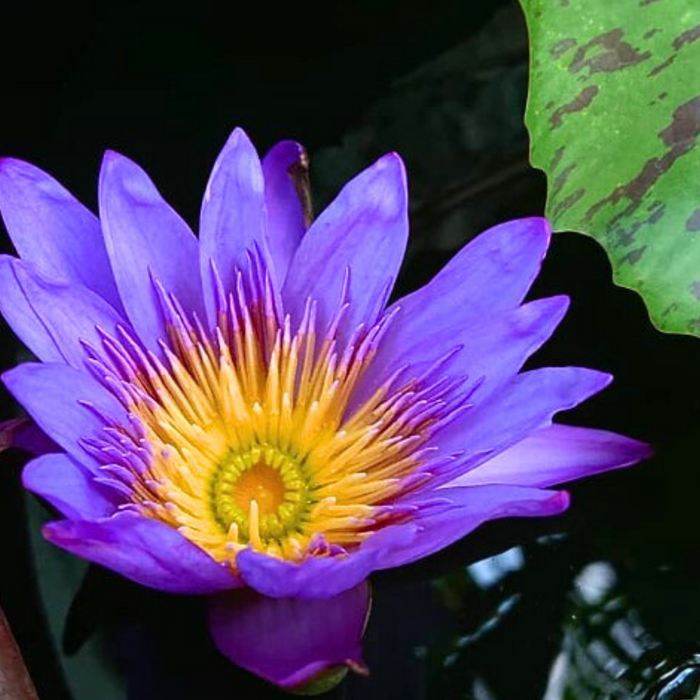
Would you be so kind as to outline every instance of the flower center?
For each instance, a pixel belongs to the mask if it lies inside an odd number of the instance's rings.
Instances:
[[[278,471],[263,461],[258,463],[242,474],[238,478],[231,486],[231,495],[238,506],[245,512],[249,512],[252,502],[255,501],[258,507],[260,516],[265,516],[276,512],[285,499],[285,485]],[[220,498],[226,503],[226,494],[219,493]]]
[[[219,464],[214,474],[211,491],[211,509],[214,518],[224,533],[235,532],[239,541],[249,541],[255,544],[281,539],[299,529],[311,503],[309,478],[304,474],[301,463],[291,455],[269,445],[257,446],[243,452],[231,450]]]
[[[300,319],[280,315],[263,262],[253,256],[248,273],[238,272],[228,299],[219,280],[215,328],[209,329],[183,311],[176,298],[154,284],[168,330],[158,353],[144,349],[128,330],[118,326],[115,336],[102,334],[102,348],[86,347],[90,369],[127,410],[130,424],[113,423],[104,415],[105,426],[97,438],[87,438],[80,444],[101,464],[100,484],[112,486],[123,500],[121,507],[168,524],[217,560],[234,566],[238,553],[247,548],[293,562],[309,556],[341,555],[358,547],[377,530],[411,516],[415,509],[406,499],[438,474],[443,478],[454,468],[457,455],[443,454],[431,442],[432,436],[469,406],[463,378],[441,377],[438,370],[453,351],[436,363],[406,376],[407,368],[387,376],[367,374],[396,312],[387,313],[367,328],[363,323],[341,341],[348,304],[347,281],[336,313],[321,321],[315,301],[308,299]]]

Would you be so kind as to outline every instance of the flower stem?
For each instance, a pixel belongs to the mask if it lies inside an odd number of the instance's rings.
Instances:
[[[35,689],[4,614],[0,608],[0,697],[7,700],[39,700]]]

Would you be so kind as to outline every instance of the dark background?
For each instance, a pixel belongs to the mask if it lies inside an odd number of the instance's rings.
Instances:
[[[284,5],[200,2],[185,5],[129,2],[17,4],[2,9],[0,44],[0,153],[26,159],[49,171],[94,209],[99,161],[106,147],[124,152],[146,168],[168,199],[194,227],[209,168],[234,125],[243,126],[262,152],[280,138],[295,138],[308,146],[316,202],[322,206],[346,179],[388,150],[398,150],[407,161],[411,190],[412,241],[397,295],[422,285],[465,242],[492,223],[544,212],[544,177],[527,165],[527,136],[522,122],[527,86],[527,36],[515,0],[471,3],[460,0],[412,3],[389,0]],[[366,648],[370,679],[351,679],[333,697],[397,700],[439,697],[484,700],[542,700],[558,652],[570,659],[568,698],[658,697],[679,674],[694,672],[700,626],[695,603],[698,580],[697,492],[700,346],[695,339],[662,335],[652,328],[639,297],[613,286],[605,253],[591,240],[575,234],[557,235],[533,296],[566,293],[574,298],[570,315],[534,364],[583,364],[614,372],[614,386],[570,415],[569,421],[620,431],[654,443],[659,456],[645,465],[573,486],[573,511],[554,522],[496,524],[425,562],[378,577]],[[0,599],[43,700],[126,697],[125,682],[132,698],[276,698],[279,693],[218,659],[206,636],[198,600],[181,601],[143,591],[97,570],[88,571],[38,542],[38,521],[50,516],[19,488],[22,454],[6,453],[0,477]],[[575,577],[591,561],[606,561],[618,573],[614,612],[577,608]],[[479,590],[464,565],[516,544],[524,546],[525,564],[489,591]],[[609,632],[621,614],[637,621],[642,652],[611,642]],[[3,370],[16,363],[20,347],[3,325],[0,361]],[[663,699],[694,698],[690,684]],[[16,414],[7,394],[2,391],[3,418]],[[594,665],[594,671],[571,651],[572,643]],[[2,252],[12,250],[3,231]],[[600,638],[609,657],[600,658]]]

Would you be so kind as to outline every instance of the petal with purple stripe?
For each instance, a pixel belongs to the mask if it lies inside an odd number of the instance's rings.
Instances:
[[[308,158],[303,147],[294,141],[281,141],[271,148],[263,159],[264,189],[267,214],[267,237],[277,289],[282,288],[291,260],[308,225],[307,220],[310,216],[310,195],[308,189]]]
[[[365,380],[358,388],[356,401],[360,403],[382,385],[398,367],[419,367],[436,362],[452,347],[459,350],[443,371],[450,376],[468,378],[475,390],[469,399],[475,403],[482,402],[505,385],[522,367],[528,358],[542,346],[558,326],[567,311],[569,303],[568,297],[558,296],[533,301],[478,320],[474,320],[431,332],[422,327],[417,335],[408,335],[401,331],[401,310],[383,341],[368,370]]]
[[[351,302],[345,318],[346,327],[351,332],[361,324],[372,324],[382,310],[396,278],[404,255],[408,234],[406,169],[397,154],[388,154],[347,184],[332,203],[314,222],[304,236],[291,263],[283,291],[284,306],[298,323],[301,318],[308,298],[316,299],[319,304],[320,329],[324,328],[341,303],[346,278],[349,271],[349,297]]]
[[[606,431],[562,425],[553,425],[533,433],[513,446],[452,482],[446,486],[467,486],[487,484],[508,484],[538,487],[547,487],[634,464],[651,456],[652,452],[650,446],[642,442]]]
[[[105,424],[102,416],[119,425],[127,425],[127,415],[122,405],[91,376],[62,364],[46,363],[25,363],[4,373],[2,379],[9,391],[31,416],[42,431],[82,464],[96,470],[100,464],[80,446],[81,439],[92,436],[102,431]]]
[[[478,385],[469,398],[474,403],[480,403],[505,386],[520,370],[529,357],[546,342],[562,320],[569,306],[569,297],[560,296],[533,301],[503,313],[493,322],[476,325],[461,336],[465,347],[448,369],[449,374],[468,377]],[[449,343],[447,335],[442,342]]]
[[[307,600],[296,598],[271,598],[260,595],[249,589],[219,594],[209,599],[209,624],[215,644],[222,654],[231,661],[275,684],[287,689],[296,689],[318,680],[322,674],[333,674],[347,667],[362,670],[361,641],[369,611],[370,601],[369,585],[362,583],[333,597],[322,600]]]
[[[150,349],[158,351],[158,339],[165,338],[165,323],[154,285],[154,280],[160,283],[166,292],[174,294],[185,311],[203,315],[202,291],[198,262],[198,246],[197,239],[184,221],[166,202],[143,170],[129,159],[109,150],[104,156],[99,183],[99,206],[108,251],[119,291],[127,314],[139,336]]]
[[[67,520],[52,522],[44,526],[43,533],[48,541],[78,556],[110,569],[140,584],[162,591],[181,594],[208,594],[230,589],[241,584],[229,568],[220,564],[174,529],[164,523],[129,512],[123,512],[98,520]]]
[[[247,269],[250,253],[262,255],[265,262],[269,262],[269,252],[266,239],[265,191],[262,167],[257,153],[250,140],[242,129],[238,128],[233,132],[217,159],[205,191],[200,218],[200,262],[207,311],[212,319],[216,306],[216,284],[212,274],[212,263],[220,277],[225,289],[233,289],[236,269]]]
[[[554,491],[516,486],[489,485],[464,488],[443,488],[424,497],[423,502],[415,501],[419,509],[412,523],[415,531],[412,539],[387,551],[379,562],[377,569],[389,569],[419,560],[456,542],[487,521],[509,517],[542,517],[560,514],[568,508],[569,498],[566,492]],[[366,544],[371,545],[371,537]]]
[[[99,295],[117,309],[121,309],[121,303],[105,247],[99,220],[61,185],[49,175],[31,164],[15,159],[0,159],[0,210],[9,234],[19,255],[33,264],[46,275],[82,285]]]
[[[82,340],[96,347],[101,346],[97,327],[113,335],[117,325],[126,323],[122,316],[100,296],[81,285],[47,279],[25,262],[9,256],[0,256],[0,310],[11,327],[27,347],[40,359],[50,362],[60,360],[76,368],[84,367],[86,355]]]
[[[467,347],[471,342],[470,330],[475,327],[488,328],[492,319],[519,306],[537,275],[549,243],[551,231],[547,220],[539,218],[529,218],[504,223],[481,234],[463,248],[426,286],[394,303],[389,310],[397,313],[392,328],[368,374],[366,384],[378,385],[393,368],[401,366],[408,360],[413,364],[434,361],[450,348],[464,342]]]
[[[548,426],[557,412],[570,409],[606,387],[613,380],[610,375],[593,370],[575,367],[550,367],[530,371],[516,376],[509,384],[482,404],[477,405],[436,435],[433,442],[447,453],[463,452],[465,459],[472,455],[479,456],[480,464],[518,442],[534,431]]]
[[[426,334],[474,321],[517,306],[521,303],[540,269],[549,244],[551,230],[547,220],[540,218],[528,218],[508,222],[494,227],[481,234],[468,244],[423,288],[397,301],[395,305],[403,309],[403,321],[396,331],[408,337],[420,336],[421,330]]]
[[[16,273],[18,259],[3,255],[0,259],[0,311],[7,322],[23,343],[40,359],[47,362],[65,362],[65,358],[41,319],[35,311],[30,299],[24,290]]]

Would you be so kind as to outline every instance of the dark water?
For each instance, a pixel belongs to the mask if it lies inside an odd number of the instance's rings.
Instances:
[[[30,159],[57,175],[88,203],[95,202],[95,178],[102,148],[115,147],[140,161],[185,216],[194,223],[208,167],[233,124],[243,124],[263,150],[277,138],[295,137],[309,145],[316,196],[324,202],[348,176],[388,149],[399,150],[407,161],[411,183],[413,239],[397,294],[416,288],[436,272],[464,242],[491,223],[544,210],[544,178],[527,167],[527,138],[521,122],[526,88],[526,42],[516,6],[507,2],[482,3],[472,8],[453,0],[414,7],[387,0],[375,3],[327,3],[321,8],[287,7],[271,27],[264,7],[245,21],[234,7],[201,2],[184,10],[126,3],[95,4],[87,12],[14,6],[7,25],[2,93],[0,152]],[[535,357],[533,365],[584,364],[615,373],[615,385],[567,416],[568,422],[616,430],[654,443],[658,457],[643,465],[572,486],[573,505],[567,516],[540,522],[512,521],[489,525],[468,539],[423,562],[375,577],[373,614],[364,640],[370,678],[351,678],[328,697],[350,700],[683,700],[700,697],[700,578],[698,516],[698,425],[700,421],[700,342],[653,331],[639,298],[612,285],[608,263],[598,244],[577,235],[558,235],[532,296],[566,293],[573,298],[571,311],[553,340]],[[146,591],[43,545],[37,528],[50,514],[19,490],[20,455],[8,455],[0,473],[1,600],[43,700],[158,700],[284,697],[275,690],[221,660],[211,647],[198,599],[177,599]],[[0,354],[3,369],[15,363],[19,349],[4,326]],[[15,410],[4,393],[4,416]]]

